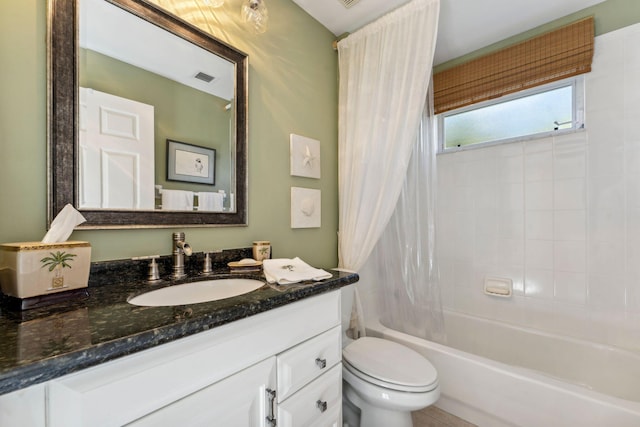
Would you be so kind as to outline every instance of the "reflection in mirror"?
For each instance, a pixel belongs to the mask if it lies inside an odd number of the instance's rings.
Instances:
[[[233,128],[234,88],[232,63],[131,14],[103,0],[80,0],[79,69],[80,102],[79,111],[79,208],[194,210],[233,210],[232,202],[235,188],[231,188],[233,171],[230,154],[235,145]],[[186,141],[181,150],[172,150],[167,140]],[[167,160],[184,157],[182,170],[175,171],[182,164]],[[205,149],[215,150],[217,157],[202,155]],[[198,182],[209,185],[181,185],[180,182]],[[206,199],[220,199],[214,204],[202,203]],[[195,151],[183,149],[192,146]]]
[[[50,158],[51,164],[49,221],[67,203],[72,202],[86,217],[91,228],[246,224],[246,56],[143,0],[78,0],[74,2],[52,2],[50,17]],[[68,46],[70,33],[62,21],[73,22],[74,6],[79,8],[79,20],[76,24],[78,45]],[[62,67],[70,62],[77,66],[77,81]],[[63,164],[73,164],[71,181]],[[73,114],[68,113],[66,107],[72,107]]]

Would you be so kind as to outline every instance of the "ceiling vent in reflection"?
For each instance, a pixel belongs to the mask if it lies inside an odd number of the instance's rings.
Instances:
[[[198,72],[195,76],[195,78],[203,81],[207,83],[209,83],[214,80],[214,77],[202,72]]]
[[[345,8],[349,8],[353,6],[361,0],[338,0]]]

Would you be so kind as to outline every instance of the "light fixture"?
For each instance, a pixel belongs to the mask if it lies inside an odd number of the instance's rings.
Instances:
[[[250,25],[254,32],[259,34],[266,32],[268,24],[268,11],[266,5],[265,0],[247,0],[242,4],[241,15],[243,20],[246,24]]]

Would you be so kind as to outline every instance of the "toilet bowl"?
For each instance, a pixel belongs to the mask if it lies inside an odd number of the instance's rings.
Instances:
[[[436,402],[440,395],[440,390],[436,370],[427,359],[413,350],[394,342],[374,337],[364,337],[352,342],[343,349],[343,376],[344,420],[349,427],[412,427],[411,412],[422,409]]]

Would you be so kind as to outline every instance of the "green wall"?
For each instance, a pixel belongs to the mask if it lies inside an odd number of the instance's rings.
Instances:
[[[133,256],[171,253],[171,231],[186,231],[187,240],[196,251],[250,246],[253,240],[271,240],[275,257],[299,257],[314,265],[327,268],[337,265],[338,195],[337,190],[337,54],[331,47],[334,36],[290,0],[269,0],[270,26],[268,33],[256,35],[242,28],[239,18],[240,0],[229,0],[214,14],[206,12],[209,21],[199,23],[220,39],[249,54],[249,227],[106,230],[86,230],[73,232],[71,239],[90,241],[93,247],[93,260],[123,259]],[[46,149],[46,0],[3,1],[0,11],[0,140],[2,149],[0,157],[0,242],[40,240],[46,231],[47,166]],[[321,140],[322,179],[316,180],[289,176],[289,136],[290,132]],[[322,190],[322,227],[318,229],[290,229],[290,189],[293,185]],[[185,7],[189,2],[174,0],[177,7]],[[166,0],[161,2],[170,8],[174,1]],[[191,19],[188,11],[182,10],[182,16]]]
[[[166,189],[177,189],[195,191],[213,191],[224,190],[229,194],[231,181],[230,122],[233,112],[224,108],[230,101],[201,91],[167,78],[91,50],[80,49],[79,83],[81,87],[85,87],[154,106],[155,169],[155,184],[161,185]],[[215,185],[210,185],[167,181],[167,139],[216,149],[215,174]]]

